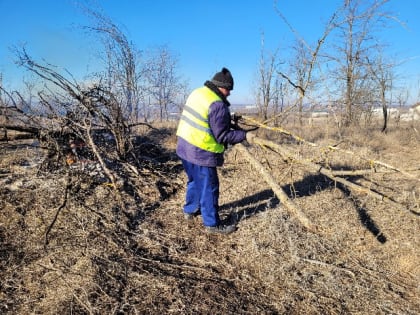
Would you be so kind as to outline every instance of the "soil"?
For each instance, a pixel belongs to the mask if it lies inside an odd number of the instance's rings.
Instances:
[[[278,143],[294,153],[293,157],[281,155],[267,147],[244,144],[318,230],[307,231],[296,216],[285,207],[261,175],[234,146],[227,149],[225,165],[218,170],[220,182],[220,215],[226,222],[237,223],[238,231],[228,235],[213,235],[205,232],[200,215],[187,222],[182,212],[186,180],[182,167],[174,152],[176,143],[173,128],[140,132],[134,154],[142,166],[135,169],[115,164],[114,169],[119,175],[118,188],[112,186],[95,161],[83,161],[69,165],[60,157],[50,156],[33,140],[16,140],[0,145],[0,313],[6,314],[337,314],[420,314],[420,233],[419,203],[420,193],[420,139],[417,126],[407,125],[389,130],[387,134],[371,129],[348,130],[339,137],[335,131],[324,127],[293,130],[318,146],[301,145],[281,134],[259,130],[257,136]],[[349,181],[383,195],[381,201],[364,192],[351,189],[325,176],[306,169],[301,160],[307,160],[332,170],[372,170],[370,174],[344,177]],[[404,173],[379,165],[374,161],[380,161]],[[327,150],[327,145],[334,145],[341,150]]]

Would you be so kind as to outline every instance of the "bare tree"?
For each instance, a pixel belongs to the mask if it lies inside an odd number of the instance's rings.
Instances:
[[[180,114],[190,93],[189,83],[188,80],[184,79],[186,80],[180,81],[179,85],[179,89],[177,95],[175,105],[177,113]]]
[[[407,105],[407,103],[410,94],[408,88],[402,88],[397,91],[397,95],[395,96],[397,103],[400,108],[400,110],[403,106]]]
[[[290,30],[295,36],[298,44],[295,47],[295,54],[292,61],[290,62],[292,75],[289,75],[282,71],[278,73],[298,92],[298,100],[297,102],[299,114],[299,121],[302,125],[302,116],[304,99],[309,89],[313,88],[314,82],[314,75],[315,69],[319,61],[319,56],[323,45],[326,39],[335,27],[341,9],[334,12],[331,16],[325,27],[324,32],[314,47],[311,47],[288,21],[286,18],[276,6],[277,13]]]
[[[169,111],[171,106],[176,107],[176,102],[177,98],[183,91],[183,85],[180,77],[177,73],[178,59],[169,49],[166,45],[163,45],[151,50],[149,58],[145,64],[144,73],[147,83],[146,91],[155,105],[159,106],[159,117],[160,121],[167,120],[169,119]]]
[[[87,29],[99,34],[105,48],[105,55],[106,71],[100,76],[99,81],[106,82],[106,89],[112,92],[121,105],[123,115],[126,119],[130,118],[137,120],[139,113],[139,104],[141,96],[141,91],[139,87],[140,74],[137,70],[138,57],[138,53],[133,45],[122,31],[110,18],[95,11],[85,8],[86,14],[92,18],[94,25],[85,27]]]
[[[394,78],[394,74],[393,70],[396,64],[392,62],[385,62],[384,58],[382,53],[380,52],[373,61],[371,58],[367,57],[367,63],[369,66],[370,72],[377,84],[378,88],[379,97],[382,107],[383,117],[383,121],[382,132],[386,132],[387,128],[388,118],[388,107],[389,99],[387,96],[392,90]]]
[[[285,112],[283,112],[285,104],[285,95],[287,91],[286,86],[287,85],[283,84],[283,80],[280,76],[276,75],[275,81],[274,83],[275,89],[276,87],[275,92],[273,96],[272,104],[273,110],[273,117],[275,117],[273,123],[276,127],[278,124],[278,117],[282,115]]]
[[[269,113],[269,109],[270,105],[277,106],[279,99],[279,90],[280,82],[277,76],[277,70],[278,64],[277,51],[270,53],[265,50],[264,45],[264,34],[262,34],[261,45],[260,59],[259,61],[256,92],[257,105],[260,117],[261,117],[265,120],[267,120]]]
[[[375,80],[372,81],[370,67],[367,62],[369,55],[378,50],[381,47],[375,39],[375,32],[379,26],[385,27],[390,15],[383,11],[383,7],[390,0],[344,0],[342,9],[343,15],[340,20],[336,25],[341,39],[335,47],[334,51],[338,52],[336,56],[330,55],[331,59],[338,65],[336,75],[332,76],[339,82],[342,82],[344,87],[343,96],[343,101],[345,105],[344,118],[344,125],[349,125],[358,121],[357,111],[360,113],[364,104],[375,101],[371,98],[372,94],[368,92],[372,90]]]
[[[295,50],[295,54],[293,59],[291,62],[291,71],[293,74],[294,79],[292,80],[290,76],[281,71],[279,72],[282,77],[286,79],[289,84],[298,92],[298,97],[297,104],[299,124],[302,125],[303,108],[304,100],[306,94],[307,88],[311,86],[310,76],[312,76],[312,70],[308,69],[311,67],[311,60],[309,55],[310,51],[307,49],[302,41],[298,41]]]
[[[278,14],[296,37],[298,44],[295,49],[297,53],[294,57],[294,62],[289,63],[293,66],[291,71],[292,75],[283,72],[279,73],[299,92],[298,108],[301,113],[303,101],[309,90],[314,88],[314,70],[318,66],[324,71],[329,72],[324,82],[330,87],[335,87],[342,96],[342,101],[336,100],[337,104],[344,103],[344,110],[343,121],[345,126],[357,121],[360,114],[366,104],[375,104],[375,93],[372,93],[379,81],[372,78],[370,68],[367,62],[367,57],[381,47],[377,40],[375,31],[386,26],[389,21],[396,18],[384,11],[385,4],[390,0],[343,0],[342,5],[332,14],[325,27],[323,34],[314,46],[310,46],[306,42],[287,20],[285,16],[277,9]],[[338,34],[338,39],[330,49],[325,48],[321,51],[323,45],[329,35]],[[322,66],[319,59],[322,53],[325,58]],[[327,84],[328,78],[332,80]]]

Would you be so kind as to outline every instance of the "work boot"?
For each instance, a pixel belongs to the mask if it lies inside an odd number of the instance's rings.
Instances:
[[[191,213],[184,212],[184,219],[188,220],[192,220],[195,217],[201,214],[200,208],[199,210],[198,208],[195,212]]]
[[[207,232],[214,234],[229,234],[233,232],[237,229],[235,225],[223,225],[219,224],[218,226],[206,226],[205,228]]]

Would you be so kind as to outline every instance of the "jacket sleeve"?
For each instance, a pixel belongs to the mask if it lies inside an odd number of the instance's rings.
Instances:
[[[246,139],[246,132],[242,130],[231,130],[231,117],[229,109],[227,105],[222,102],[218,101],[213,103],[210,107],[209,112],[209,124],[215,138],[218,143],[225,144],[234,144],[242,142]]]

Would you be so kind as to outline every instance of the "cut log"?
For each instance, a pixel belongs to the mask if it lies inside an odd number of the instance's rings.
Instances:
[[[33,127],[29,126],[10,125],[9,125],[0,125],[0,128],[10,130],[27,133],[38,135],[41,129]]]
[[[40,130],[36,128],[28,126],[8,125],[0,125],[0,130],[3,130],[3,134],[0,138],[0,142],[6,142],[11,140],[26,139],[33,139],[38,137]],[[19,133],[13,133],[11,134],[7,131],[14,131]]]
[[[317,232],[317,228],[312,223],[306,216],[295,204],[287,195],[281,187],[275,181],[269,173],[260,162],[253,157],[249,152],[246,147],[241,144],[234,145],[256,170],[262,175],[264,179],[282,203],[291,214],[300,221],[301,224],[308,230],[312,232]]]

